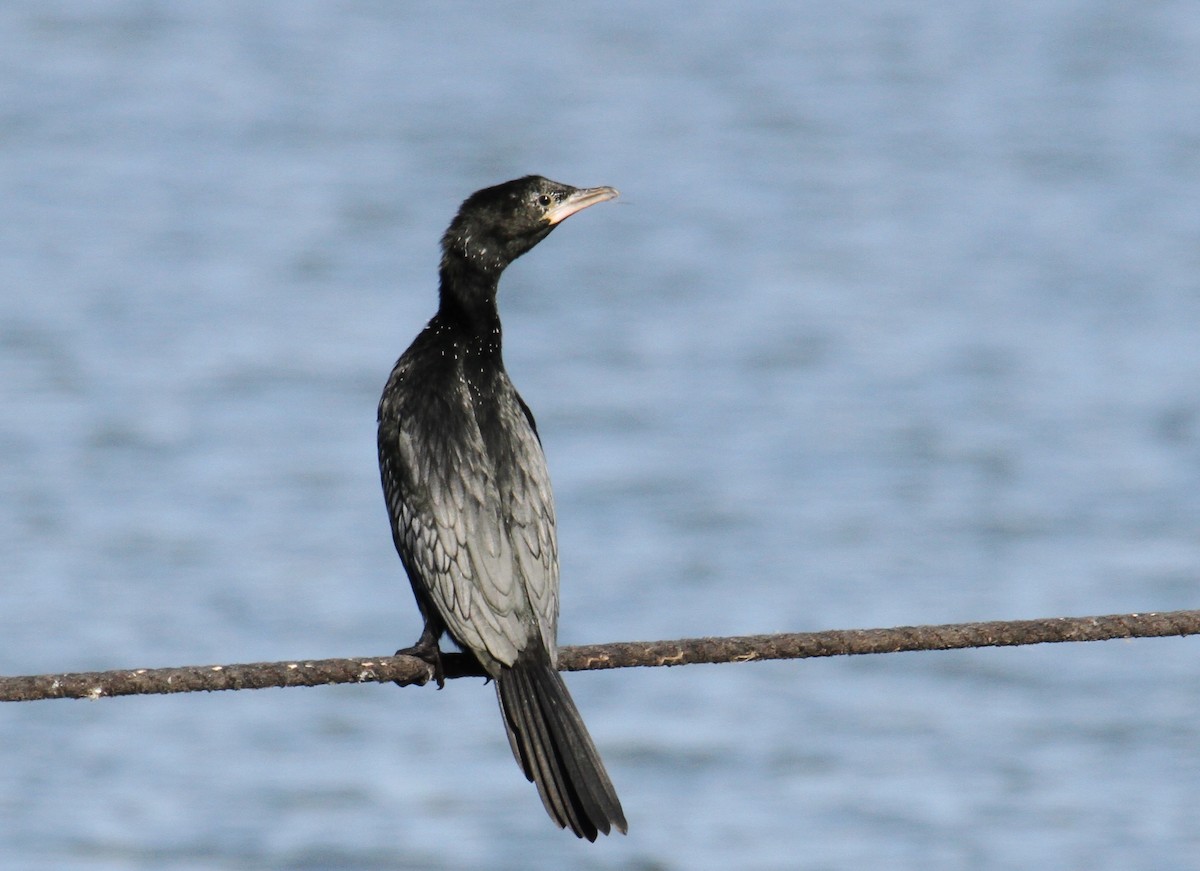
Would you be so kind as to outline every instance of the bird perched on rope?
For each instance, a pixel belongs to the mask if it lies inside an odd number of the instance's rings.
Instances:
[[[534,418],[507,375],[501,355],[501,324],[497,307],[498,282],[506,266],[541,242],[564,218],[619,194],[611,187],[576,188],[534,175],[478,191],[465,200],[442,239],[439,310],[394,366],[378,408],[378,451],[383,488],[395,543],[425,622],[418,644],[404,652],[424,658],[440,685],[443,677],[439,639],[446,633],[493,678],[513,754],[556,823],[593,842],[600,832],[628,830],[622,808],[601,759],[556,667],[559,578],[554,504],[549,477]]]

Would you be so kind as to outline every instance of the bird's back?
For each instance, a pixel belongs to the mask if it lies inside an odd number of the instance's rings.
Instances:
[[[457,335],[453,327],[434,319],[396,364],[379,405],[379,456],[394,537],[417,596],[425,608],[432,608],[456,642],[476,655],[489,671],[512,664],[531,643],[543,644],[554,660],[558,602],[558,572],[554,506],[546,464],[533,420],[497,357]]]

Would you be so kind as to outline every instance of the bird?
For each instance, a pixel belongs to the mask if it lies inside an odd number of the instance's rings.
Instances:
[[[593,843],[599,833],[628,832],[623,809],[599,754],[557,668],[559,574],[555,508],[549,475],[534,416],[511,382],[502,359],[502,329],[497,304],[498,281],[507,266],[534,247],[568,216],[619,195],[612,187],[575,188],[534,174],[476,191],[464,201],[441,240],[438,310],[393,367],[378,406],[378,459],[392,536],[425,624],[416,645],[401,651],[422,658],[441,687],[444,678],[440,640],[444,634],[475,659],[495,686],[512,753],[556,824]]]

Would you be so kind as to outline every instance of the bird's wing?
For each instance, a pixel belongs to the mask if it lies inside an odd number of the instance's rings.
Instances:
[[[536,472],[517,462],[515,473],[499,475],[472,416],[434,430],[420,428],[419,420],[446,420],[445,415],[458,413],[465,405],[447,402],[439,415],[417,414],[382,418],[379,433],[380,466],[396,544],[414,586],[419,585],[454,639],[481,659],[484,665],[511,665],[537,630],[553,639],[557,612],[557,567],[553,507],[548,485],[535,486]],[[535,460],[545,466],[538,447]]]
[[[501,488],[507,497],[511,522],[510,534],[514,544],[513,550],[520,576],[538,620],[544,642],[553,663],[557,661],[557,626],[559,606],[559,573],[557,551],[555,510],[549,475],[532,416],[524,402],[517,397],[523,415],[515,424],[520,455],[507,467],[512,470],[511,479]]]

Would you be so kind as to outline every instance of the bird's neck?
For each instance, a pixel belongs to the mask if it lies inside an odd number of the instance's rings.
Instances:
[[[438,318],[460,334],[471,350],[499,357],[501,350],[501,326],[497,305],[498,275],[474,269],[471,264],[460,262],[443,263],[440,278],[440,299]]]

